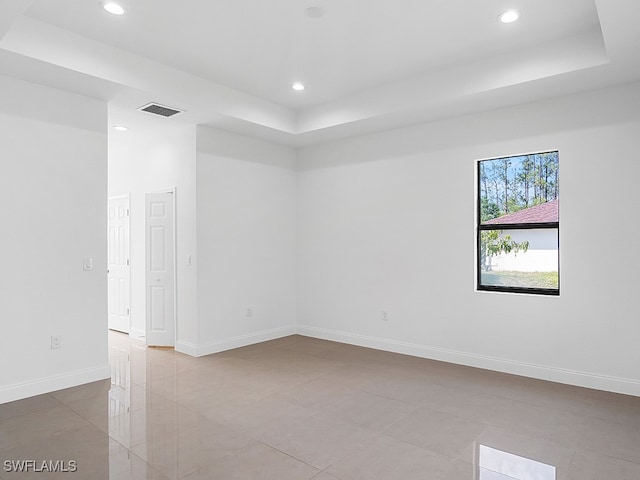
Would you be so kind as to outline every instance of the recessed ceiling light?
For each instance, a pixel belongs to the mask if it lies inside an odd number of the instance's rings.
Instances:
[[[114,2],[107,2],[103,3],[103,8],[108,12],[115,15],[123,15],[125,12],[124,8],[120,5]]]
[[[309,7],[304,10],[305,15],[309,17],[309,18],[318,19],[324,16],[325,12],[321,7],[313,6]]]
[[[127,127],[123,126],[115,125],[117,126],[113,126],[113,129],[119,131],[127,131],[128,129]]]
[[[292,84],[291,88],[296,91],[301,91],[305,90],[305,85],[299,82],[296,82]]]
[[[502,23],[509,24],[507,23],[512,23],[518,20],[520,16],[519,12],[515,10],[509,10],[502,13],[498,16],[498,20]]]

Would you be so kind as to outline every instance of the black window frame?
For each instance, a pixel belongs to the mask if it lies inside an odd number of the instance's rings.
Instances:
[[[526,294],[554,296],[560,296],[560,220],[558,211],[558,222],[548,222],[520,224],[516,224],[502,223],[482,224],[481,217],[481,163],[485,161],[496,160],[504,158],[512,158],[521,157],[527,155],[532,155],[557,152],[559,158],[559,150],[547,150],[528,154],[512,155],[508,155],[477,160],[477,169],[476,174],[477,178],[476,191],[477,189],[476,201],[477,205],[476,214],[476,287],[478,291],[500,292]],[[481,232],[485,231],[524,230],[533,230],[536,229],[557,229],[558,259],[558,288],[536,288],[493,285],[482,285],[481,246]]]

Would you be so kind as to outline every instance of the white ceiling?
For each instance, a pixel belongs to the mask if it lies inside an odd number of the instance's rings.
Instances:
[[[105,13],[98,0],[2,0],[0,7],[0,73],[108,100],[119,111],[134,110],[152,100],[187,112],[168,120],[208,125],[297,146],[571,93],[640,79],[639,1],[631,0],[393,0],[346,1],[342,0],[192,0],[183,3],[164,0],[120,0],[127,13],[119,17]],[[497,21],[498,13],[513,8],[523,13],[520,21],[505,26]],[[310,6],[321,7],[325,13],[320,19],[309,18],[303,11]],[[307,84],[305,92],[295,92],[289,87],[295,80]]]

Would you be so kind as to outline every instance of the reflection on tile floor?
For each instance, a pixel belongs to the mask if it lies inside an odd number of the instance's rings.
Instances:
[[[640,398],[561,385],[298,336],[292,336],[197,359],[165,349],[150,349],[125,335],[109,332],[112,379],[0,405],[0,479],[58,478],[126,480],[130,479],[373,480],[377,479],[492,480],[640,480]],[[78,471],[51,473],[75,465]]]

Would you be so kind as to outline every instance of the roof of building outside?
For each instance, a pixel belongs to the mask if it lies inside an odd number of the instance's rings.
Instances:
[[[559,213],[558,200],[557,198],[548,202],[521,210],[517,212],[505,215],[483,222],[483,224],[513,224],[536,223],[559,222]]]

